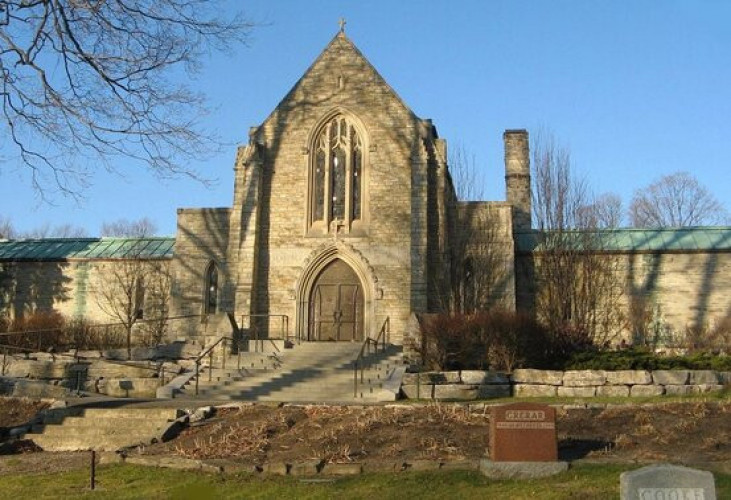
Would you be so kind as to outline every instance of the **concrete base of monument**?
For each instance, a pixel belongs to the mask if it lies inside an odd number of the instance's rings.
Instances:
[[[480,460],[480,465],[479,469],[482,474],[492,479],[526,479],[546,477],[557,474],[568,470],[569,466],[568,462],[559,461],[545,462],[497,462],[486,458]]]

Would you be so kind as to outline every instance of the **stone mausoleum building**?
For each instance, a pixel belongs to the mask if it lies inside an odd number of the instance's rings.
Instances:
[[[95,299],[110,267],[129,258],[166,263],[170,269],[169,315],[191,317],[176,324],[174,335],[196,338],[230,332],[228,312],[239,325],[261,335],[303,341],[358,341],[375,336],[387,322],[392,343],[403,344],[414,334],[417,315],[446,310],[469,310],[497,305],[510,309],[530,307],[535,290],[530,269],[540,245],[531,227],[531,200],[528,134],[523,129],[504,132],[506,201],[489,202],[458,202],[447,163],[447,146],[431,120],[417,117],[341,30],[265,120],[250,130],[248,144],[239,148],[234,165],[234,200],[229,208],[179,208],[176,238],[43,240],[0,241],[0,309],[12,317],[43,308],[100,321],[110,321]],[[657,313],[679,330],[690,324],[718,321],[731,313],[731,228],[606,231],[606,255],[619,260],[617,279],[627,288],[626,308],[635,294],[651,301]]]

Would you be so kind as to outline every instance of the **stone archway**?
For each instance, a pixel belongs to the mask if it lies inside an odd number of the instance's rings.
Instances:
[[[358,277],[352,268],[341,259],[334,259],[324,267],[315,280],[311,290],[308,306],[309,310],[308,341],[362,341],[363,337],[364,315],[364,297],[363,288]]]
[[[310,335],[311,327],[314,323],[313,316],[314,311],[311,303],[319,278],[324,276],[323,285],[332,280],[332,274],[323,272],[333,263],[340,261],[332,270],[333,275],[338,275],[337,271],[343,264],[349,270],[347,279],[342,283],[359,285],[357,298],[363,302],[357,316],[360,325],[355,336],[361,341],[369,336],[373,336],[373,323],[376,311],[375,302],[381,295],[382,291],[377,287],[378,279],[368,261],[358,250],[342,240],[328,242],[313,250],[304,263],[302,271],[294,287],[293,294],[296,299],[296,310],[295,314],[296,336],[297,341],[316,340],[314,335]],[[339,294],[356,293],[353,288],[341,287]],[[318,301],[318,296],[313,297]],[[331,314],[337,311],[333,310]]]

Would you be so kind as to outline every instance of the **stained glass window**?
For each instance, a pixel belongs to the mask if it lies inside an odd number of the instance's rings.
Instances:
[[[339,221],[348,231],[352,222],[362,218],[363,190],[363,153],[361,139],[354,125],[344,116],[338,115],[330,120],[322,129],[317,138],[312,165],[311,184],[312,193],[310,213],[311,224],[323,222],[326,232],[333,230],[332,221]]]

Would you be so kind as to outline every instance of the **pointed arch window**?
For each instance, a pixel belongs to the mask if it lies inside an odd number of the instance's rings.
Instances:
[[[363,139],[354,123],[344,115],[338,114],[327,121],[316,134],[312,150],[310,181],[309,220],[309,229],[322,234],[337,232],[351,233],[363,228],[364,200],[364,152]]]
[[[215,263],[211,262],[208,267],[205,274],[204,303],[204,314],[215,314],[218,309],[218,270]]]

